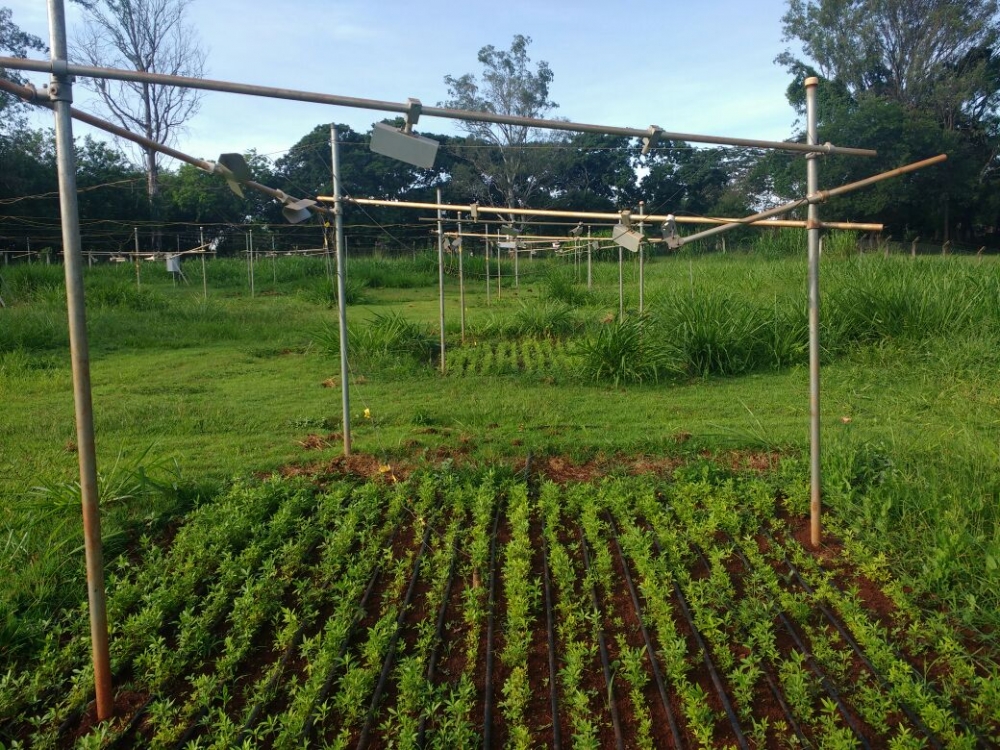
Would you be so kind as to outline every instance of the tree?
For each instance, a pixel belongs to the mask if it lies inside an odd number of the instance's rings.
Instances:
[[[442,106],[460,109],[535,118],[540,118],[559,105],[549,99],[549,88],[554,76],[547,62],[541,61],[532,71],[527,51],[532,38],[515,34],[509,51],[498,50],[492,45],[482,47],[477,56],[484,69],[479,80],[471,73],[458,78],[448,75],[444,78],[450,97]],[[483,182],[498,193],[509,207],[526,206],[533,195],[544,187],[539,151],[530,146],[544,145],[545,139],[535,130],[524,125],[462,121],[461,126],[472,138],[466,159]],[[485,144],[489,148],[474,148]]]
[[[43,51],[47,48],[38,37],[23,32],[12,20],[12,11],[5,7],[0,7],[0,52],[6,56],[27,57],[28,50]],[[21,126],[21,119],[15,116],[16,109],[22,105],[19,100],[3,92],[0,92],[0,138],[6,133],[17,131]],[[16,71],[0,68],[0,77],[19,83],[24,83],[24,79]]]
[[[824,78],[837,80],[853,96],[867,91],[911,107],[936,110],[943,122],[952,122],[961,114],[983,106],[983,99],[996,101],[994,65],[988,52],[995,47],[1000,31],[997,0],[799,0],[790,0],[789,8],[782,20],[786,40],[797,39]],[[801,63],[787,50],[777,61],[791,68]]]
[[[217,176],[208,174],[203,170],[191,164],[182,164],[176,172],[165,172],[162,176],[163,219],[170,221],[195,224],[218,223],[243,224],[249,221],[281,220],[279,211],[271,209],[272,200],[258,192],[246,188],[243,199],[238,196]],[[267,185],[272,182],[272,166],[269,160],[253,151],[244,155],[253,180]]]
[[[185,11],[191,0],[77,0],[86,7],[86,28],[82,41],[73,51],[86,64],[190,77],[203,77],[205,54],[192,27],[185,22]],[[198,110],[201,95],[194,89],[93,78],[86,81],[98,94],[111,117],[127,129],[161,143],[171,143],[178,131]],[[152,217],[156,218],[159,187],[159,165],[157,153],[151,149],[143,149],[147,178],[147,189]]]
[[[355,197],[418,201],[434,200],[436,187],[443,187],[446,200],[460,198],[452,190],[455,159],[450,148],[457,139],[435,134],[423,134],[443,144],[433,168],[425,170],[373,152],[368,148],[368,136],[343,125],[337,125],[342,193]],[[304,197],[332,194],[330,124],[320,124],[302,138],[275,164],[277,181],[288,193]],[[355,225],[352,236],[374,240],[384,234],[383,226],[393,225],[392,236],[401,241],[428,237],[426,226],[405,226],[413,223],[413,213],[404,209],[363,209],[347,204],[345,208],[345,220]],[[399,128],[402,124],[401,119],[384,121]],[[371,229],[363,230],[358,225],[370,224]]]
[[[998,4],[996,0],[791,0],[783,21],[786,40],[800,40],[806,59],[801,61],[788,50],[776,59],[796,76],[788,98],[800,111],[804,111],[803,78],[817,73],[828,79],[820,89],[820,141],[872,147],[880,151],[877,160],[831,158],[824,164],[824,178],[843,182],[941,152],[950,154],[947,164],[935,168],[933,177],[917,174],[837,203],[835,213],[849,207],[856,212],[851,218],[887,221],[912,234],[950,236],[953,227],[970,234],[974,225],[997,226],[993,197],[998,166],[1000,79]]]
[[[556,166],[556,173],[551,183],[552,201],[547,205],[551,207],[593,211],[610,211],[635,205],[639,198],[635,168],[639,155],[639,147],[634,139],[624,137],[590,133],[576,133],[566,139],[548,160]]]

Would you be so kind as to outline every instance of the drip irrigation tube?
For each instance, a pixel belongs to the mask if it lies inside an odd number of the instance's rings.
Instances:
[[[834,701],[840,713],[860,742],[863,748],[870,750],[870,744],[838,692],[812,653],[808,648],[785,613],[779,609],[777,615],[785,630],[792,639],[800,653],[804,656],[808,665],[819,680],[822,687]],[[700,548],[694,545],[694,550],[710,573],[711,569],[709,562]]]
[[[799,741],[801,746],[805,748],[809,748],[813,746],[806,737],[801,727],[787,703],[784,696],[774,678],[766,669],[762,669],[762,673],[772,694],[778,703],[785,717]]]
[[[108,750],[116,750],[120,748],[133,747],[135,745],[129,742],[138,727],[139,723],[145,715],[156,696],[150,695],[136,711],[118,736],[108,744]]]
[[[709,649],[696,625],[681,588],[675,579],[673,585],[674,592],[681,606],[682,612],[691,630],[698,647],[702,652],[705,665],[709,673],[711,680],[730,723],[740,748],[749,748],[741,727],[739,720],[733,709],[720,676],[712,658]],[[663,558],[664,554],[658,539],[654,533],[652,539],[658,554]]]
[[[434,642],[429,656],[425,677],[428,684],[432,681],[436,670],[437,658],[444,639],[444,629],[446,621],[446,616],[455,575],[458,549],[458,536],[456,535],[453,541],[453,546],[448,575],[441,605],[439,609],[436,625]],[[427,714],[421,716],[416,745],[419,749],[424,747],[427,721]]]
[[[382,571],[381,565],[377,565],[372,572],[364,593],[356,609],[356,613],[348,632],[348,636],[344,641],[338,653],[338,658],[328,674],[319,695],[315,699],[308,718],[298,738],[299,744],[307,745],[312,733],[315,722],[316,708],[325,701],[332,687],[337,673],[336,664],[342,661],[348,649],[351,638],[357,626],[361,621],[366,613],[368,604],[380,575]],[[399,530],[398,526],[393,532],[388,543],[390,547]]]
[[[684,746],[680,731],[667,694],[665,683],[656,658],[656,653],[647,627],[643,617],[642,606],[636,590],[626,558],[621,547],[616,524],[612,517],[608,513],[608,519],[616,552],[621,563],[624,577],[629,590],[633,605],[644,641],[647,656],[649,660],[655,683],[668,719],[668,723],[674,743],[678,749]]]
[[[264,698],[254,706],[246,720],[236,741],[236,746],[242,746],[244,742],[250,735],[260,715],[270,702],[267,696],[274,690],[288,663],[302,639],[309,624],[309,620],[307,619],[302,622],[293,635],[292,639],[280,658],[277,668],[263,691]]]
[[[617,750],[624,750],[625,746],[623,733],[617,703],[615,696],[613,678],[611,672],[609,656],[603,624],[603,613],[600,607],[597,591],[597,583],[591,578],[591,596],[593,609],[597,620],[597,630],[598,642],[604,677],[606,682],[607,697],[616,743]],[[578,532],[580,537],[586,575],[590,578],[590,563],[588,545],[582,527],[578,526]]]
[[[867,657],[857,642],[832,611],[823,602],[817,601],[816,606],[841,637],[851,648],[884,689],[891,689],[887,680]],[[899,707],[911,722],[925,735],[932,747],[939,749],[945,747],[938,737],[919,717],[907,703],[899,700]],[[767,533],[768,540],[777,548],[782,549],[782,557],[793,577],[806,594],[814,597],[815,591],[808,583],[771,534]],[[953,714],[958,722],[968,731],[974,734],[980,747],[987,748],[991,746],[975,728],[967,724],[961,716]],[[741,558],[749,568],[748,562],[737,544],[736,549]],[[901,656],[896,651],[896,657]]]
[[[495,596],[497,580],[496,547],[500,515],[500,503],[498,502],[492,531],[490,551],[490,582],[488,612],[486,667],[484,690],[484,710],[483,747],[487,750],[492,749],[493,693],[492,683],[494,660],[493,646],[494,638],[495,610]]]
[[[547,544],[543,531],[543,536],[541,544],[547,635],[550,698],[553,734],[553,750],[561,750],[562,744],[558,707],[558,675],[556,665],[556,649],[552,591],[547,552]]]
[[[397,643],[404,628],[407,613],[412,604],[415,593],[423,556],[426,551],[431,530],[431,525],[427,523],[421,544],[414,562],[414,566],[402,606],[397,617],[395,629],[390,639],[379,678],[357,744],[357,750],[366,750],[371,740],[371,727],[376,716],[381,698],[387,684],[391,670],[395,663]]]

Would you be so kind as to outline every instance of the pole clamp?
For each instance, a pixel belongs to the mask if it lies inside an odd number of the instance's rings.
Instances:
[[[409,98],[407,104],[406,119],[406,123],[403,128],[402,132],[410,134],[414,125],[416,125],[422,112],[422,104],[418,98]]]
[[[663,129],[656,125],[651,125],[647,130],[647,135],[642,138],[642,144],[641,155],[644,156],[648,154],[651,149],[655,148],[663,132]]]
[[[72,87],[73,77],[69,75],[68,61],[60,59],[51,61],[51,80],[47,87],[47,91],[49,100],[55,102],[63,102],[72,103],[73,99],[72,94]]]

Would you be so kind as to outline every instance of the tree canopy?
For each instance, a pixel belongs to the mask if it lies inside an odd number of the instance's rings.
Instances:
[[[998,224],[995,199],[998,171],[1000,80],[1000,25],[997,0],[790,0],[783,20],[785,39],[799,41],[806,56],[802,60],[788,50],[776,59],[794,75],[788,99],[801,110],[804,106],[802,79],[817,73],[826,79],[820,89],[820,140],[869,146],[880,151],[877,159],[830,158],[824,166],[823,176],[833,185],[939,153],[948,153],[949,161],[931,174],[916,174],[843,199],[824,211],[861,220],[887,221],[894,231],[948,239],[955,234],[970,237]]]
[[[786,50],[776,60],[790,72],[789,102],[804,112],[803,79],[819,74],[819,140],[878,149],[877,159],[829,156],[822,161],[821,187],[830,187],[944,152],[950,157],[944,166],[889,181],[824,206],[824,218],[884,222],[894,236],[983,239],[1000,226],[1000,112],[1000,27],[997,22],[998,0],[790,0],[782,21],[788,42],[801,43],[801,55]],[[439,188],[448,203],[608,211],[636,208],[644,200],[647,213],[737,216],[805,193],[803,159],[787,153],[727,148],[702,148],[679,142],[661,142],[644,156],[636,139],[463,121],[464,137],[422,133],[441,143],[435,167],[424,170],[371,152],[368,134],[338,125],[343,193],[350,196],[432,202]],[[284,226],[278,203],[248,191],[245,200],[232,194],[221,179],[186,165],[164,171],[156,214],[136,196],[143,172],[104,142],[78,140],[82,208],[90,219],[117,224],[106,232],[108,246],[123,245],[133,222],[175,222],[190,226]],[[488,45],[479,51],[480,73],[444,77],[451,98],[443,105],[476,111],[551,118],[554,73],[546,62],[531,62],[529,36],[516,35],[507,50]],[[56,217],[54,157],[49,133],[0,126],[0,203],[5,217]],[[309,130],[275,162],[252,152],[246,156],[255,179],[302,198],[331,194],[330,125],[322,122]],[[355,242],[410,246],[430,239],[430,228],[404,209],[366,209],[348,204],[346,215]],[[41,47],[41,41],[19,32],[7,9],[0,8],[0,47],[19,55]],[[188,0],[92,0],[90,12],[126,12],[146,3],[167,3],[182,11]],[[305,223],[301,230],[319,236],[318,222]],[[154,139],[169,140],[163,131],[147,131]],[[384,121],[401,128],[402,119]]]

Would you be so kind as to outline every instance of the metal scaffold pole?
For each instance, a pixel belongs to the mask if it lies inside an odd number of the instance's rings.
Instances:
[[[341,386],[342,402],[343,448],[345,456],[351,456],[350,392],[349,381],[348,346],[348,333],[346,309],[346,254],[343,225],[343,204],[341,196],[341,183],[339,171],[339,154],[336,128],[331,124],[332,176],[334,196],[336,200],[334,206],[335,226],[337,287]],[[328,232],[324,226],[324,235]]]
[[[820,352],[819,329],[820,321],[819,262],[820,222],[818,204],[810,201],[807,218],[808,264],[809,345],[810,399],[810,465],[811,477],[810,500],[810,525],[812,546],[818,546],[821,541],[821,519],[820,392]],[[807,144],[814,145],[818,143],[817,124],[817,95],[818,78],[812,77],[805,79],[807,119]],[[807,172],[807,196],[813,196],[819,192],[817,154],[810,154],[806,156]]]
[[[444,238],[442,221],[443,215],[442,209],[437,209],[437,216],[439,288],[439,318],[440,340],[440,369],[442,374],[446,374],[445,329],[445,304],[444,281]],[[437,188],[437,202],[441,204],[441,189]]]
[[[67,56],[66,28],[63,0],[48,0],[51,57],[54,72],[48,91],[54,105],[57,160],[73,382],[88,594],[97,715],[98,722],[110,718],[114,712],[100,518],[89,357],[82,271],[82,255],[76,181],[76,169],[70,108],[72,100],[71,78],[64,72]]]
[[[458,255],[458,266],[460,290],[460,320],[461,342],[464,346],[465,340],[466,316],[464,273],[463,261],[464,249],[462,239],[462,232],[461,213],[457,213],[458,243],[457,251]]]

